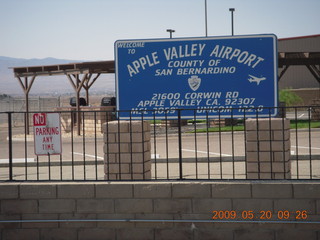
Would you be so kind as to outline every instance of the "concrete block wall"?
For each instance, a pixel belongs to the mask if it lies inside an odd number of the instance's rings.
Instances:
[[[278,118],[267,118],[265,119],[247,119],[245,123],[246,125],[246,153],[247,179],[291,179],[290,164],[290,122],[288,119]]]
[[[95,131],[98,133],[102,133],[103,128],[103,124],[108,121],[111,121],[115,119],[115,114],[114,116],[113,111],[115,111],[115,106],[102,106],[100,107],[82,107],[81,110],[84,111],[84,115],[85,121],[84,119],[85,132],[88,133],[95,133]]]
[[[104,139],[104,161],[105,179],[110,180],[140,180],[151,179],[151,144],[150,123],[147,121],[111,121],[103,125]]]
[[[313,181],[283,181],[202,182],[123,182],[49,183],[0,183],[0,239],[5,240],[22,239],[66,239],[71,240],[104,239],[145,239],[160,240],[199,239],[240,240],[257,239],[280,240],[299,240],[303,239],[314,240],[320,240],[320,183]],[[226,218],[229,212],[234,210],[238,216],[234,219]],[[281,218],[283,211],[287,211],[291,214],[288,219]],[[277,221],[273,223],[262,222],[266,220]],[[225,222],[229,220],[236,220],[241,222]],[[271,215],[270,220],[266,217]],[[253,218],[249,219],[252,214]]]

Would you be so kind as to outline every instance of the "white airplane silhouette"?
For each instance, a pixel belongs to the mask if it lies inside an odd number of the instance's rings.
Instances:
[[[256,84],[259,85],[261,81],[266,80],[266,78],[264,77],[259,78],[252,75],[248,75],[251,77],[247,80],[251,83],[254,82],[258,83]]]

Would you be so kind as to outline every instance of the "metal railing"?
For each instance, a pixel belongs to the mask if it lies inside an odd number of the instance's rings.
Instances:
[[[194,117],[190,120],[183,120],[183,110],[177,110],[179,115],[177,119],[173,120],[165,113],[162,119],[157,119],[154,113],[149,114],[151,127],[151,180],[171,180],[175,179],[186,180],[230,180],[247,179],[246,122],[248,115],[245,109],[241,116],[234,117],[231,111],[231,118],[226,119],[218,112],[215,116],[211,116],[209,111],[203,116],[199,117],[196,110],[192,111]],[[62,141],[63,149],[61,155],[35,156],[34,148],[33,130],[31,126],[29,136],[25,124],[17,127],[13,125],[13,120],[16,114],[23,115],[23,122],[26,124],[27,114],[23,112],[1,112],[0,117],[7,120],[1,122],[0,135],[0,181],[105,181],[104,166],[105,153],[104,148],[104,136],[102,132],[102,126],[104,122],[114,120],[114,116],[121,116],[122,112],[89,111],[80,111],[81,118],[75,117],[76,111],[66,111],[60,112],[62,121]],[[320,107],[312,106],[298,107],[282,108],[280,112],[286,112],[286,116],[290,121],[290,138],[291,142],[290,155],[290,164],[291,179],[320,179]],[[81,131],[79,136],[76,125],[80,119]],[[259,118],[258,110],[255,117]],[[144,120],[143,111],[140,115]],[[271,119],[271,115],[264,118]]]

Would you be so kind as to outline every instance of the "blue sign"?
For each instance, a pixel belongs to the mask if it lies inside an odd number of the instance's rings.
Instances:
[[[228,118],[233,117],[254,116],[264,117],[275,116],[277,113],[276,109],[266,107],[277,107],[278,100],[277,89],[277,39],[275,35],[251,35],[249,36],[218,37],[175,39],[129,40],[120,40],[115,43],[116,75],[117,110],[122,111],[119,115],[120,119],[139,118],[143,115],[145,119],[161,118],[176,119],[178,113],[177,109],[196,109],[196,111],[181,111],[181,117],[185,119],[204,116]]]

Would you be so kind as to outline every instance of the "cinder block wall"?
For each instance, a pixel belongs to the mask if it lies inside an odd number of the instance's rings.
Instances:
[[[262,119],[248,119],[245,121],[246,125],[246,143],[247,179],[291,179],[290,164],[290,120],[281,118],[272,118],[266,119],[260,118]]]
[[[202,239],[236,240],[261,239],[275,240],[288,239],[292,240],[297,239],[320,240],[320,182],[277,181],[258,182],[243,181],[243,182],[156,182],[68,183],[0,183],[0,197],[1,221],[16,220],[32,220],[28,222],[16,222],[8,223],[0,222],[0,239],[33,239],[66,239],[70,240],[101,239],[167,239]],[[227,211],[236,211],[238,218],[234,219],[243,221],[246,216],[255,215],[252,223],[241,222],[235,223],[218,223],[211,219],[216,215],[214,211],[220,212],[221,220],[227,221]],[[278,219],[277,214],[282,211],[290,211],[290,220],[296,220],[305,223],[285,223],[285,219]],[[272,216],[272,220],[278,220],[278,223],[259,223],[263,215],[267,210]],[[140,222],[120,221],[116,220],[146,220]],[[297,219],[300,213],[307,219]],[[160,222],[147,220],[174,220]],[[176,220],[191,220],[184,222],[173,222]],[[307,221],[319,221],[308,225]],[[87,220],[86,222],[74,221],[75,220]],[[303,215],[303,211],[307,211],[307,215]]]
[[[104,140],[104,162],[105,180],[142,180],[151,179],[151,145],[150,141],[151,137],[150,128],[150,122],[146,121],[112,121],[103,124]]]
[[[115,111],[115,106],[103,106],[99,107],[82,107],[81,110],[84,111],[84,115],[85,121],[84,119],[85,128],[85,132],[88,133],[93,133],[97,132],[98,133],[102,133],[102,126],[105,122],[114,120],[115,116],[113,114],[114,109]]]

